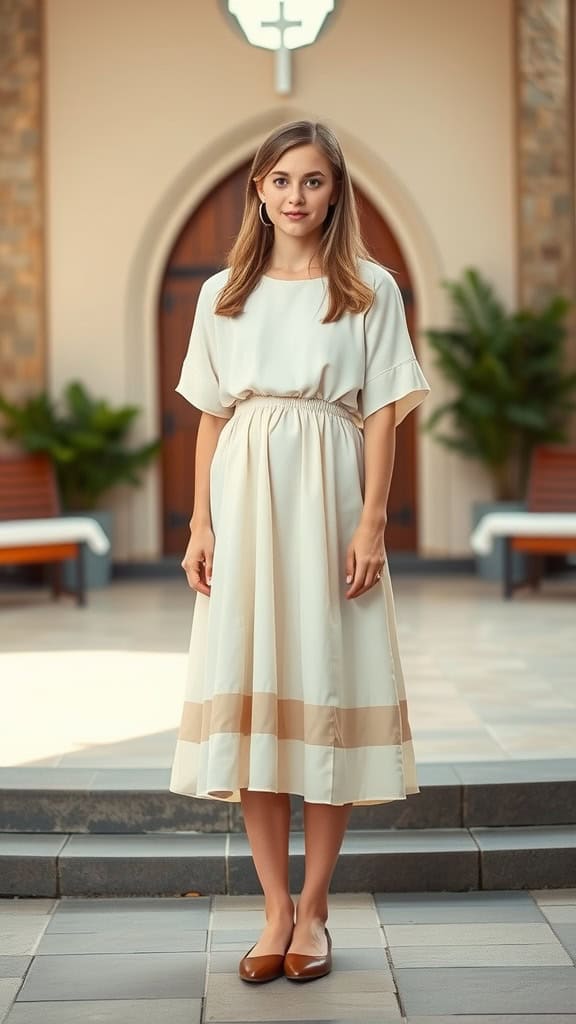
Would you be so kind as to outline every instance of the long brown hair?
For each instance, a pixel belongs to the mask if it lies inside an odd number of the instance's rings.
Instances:
[[[372,259],[365,247],[361,237],[357,208],[351,180],[339,142],[334,133],[324,124],[305,120],[291,122],[280,126],[265,139],[254,156],[247,182],[243,219],[235,243],[226,256],[230,273],[226,284],[220,293],[215,309],[216,314],[232,317],[242,312],[247,298],[258,282],[266,267],[273,244],[273,232],[262,223],[259,216],[259,199],[256,184],[262,181],[287,150],[300,145],[315,144],[329,160],[338,188],[338,199],[326,219],[318,253],[323,275],[327,277],[330,301],[323,323],[338,320],[345,311],[364,313],[372,304],[375,292],[360,278],[357,263],[358,258]]]

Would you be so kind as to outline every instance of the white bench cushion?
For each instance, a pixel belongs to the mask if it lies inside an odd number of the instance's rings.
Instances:
[[[576,513],[535,513],[519,511],[489,513],[482,517],[471,535],[470,539],[473,550],[481,556],[490,553],[495,538],[505,536],[536,536],[549,537],[576,536]]]
[[[22,545],[39,545],[52,542],[74,542],[85,541],[91,550],[98,554],[105,554],[110,548],[109,539],[98,522],[90,516],[72,516],[68,517],[40,518],[0,521],[0,547],[14,547]]]

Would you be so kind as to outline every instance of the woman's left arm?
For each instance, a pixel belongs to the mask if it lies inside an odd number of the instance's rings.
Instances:
[[[346,598],[357,597],[372,587],[376,581],[376,574],[380,571],[385,559],[384,533],[387,521],[387,505],[395,457],[395,402],[390,402],[365,418],[364,425],[364,497],[362,514],[357,528],[348,547],[346,562],[346,577],[352,576]]]

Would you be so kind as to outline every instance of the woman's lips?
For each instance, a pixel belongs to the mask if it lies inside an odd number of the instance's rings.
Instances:
[[[304,218],[307,214],[303,213],[287,213],[285,214],[289,219],[294,220],[299,220]]]

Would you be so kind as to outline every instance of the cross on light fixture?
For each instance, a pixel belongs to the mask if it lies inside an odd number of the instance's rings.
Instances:
[[[284,95],[290,93],[292,86],[291,51],[313,44],[321,31],[327,18],[334,10],[336,0],[227,0],[226,7],[228,12],[233,15],[249,43],[254,46],[275,51],[275,84],[277,93]]]
[[[291,51],[285,46],[284,37],[286,29],[293,27],[302,27],[302,20],[297,20],[291,21],[285,18],[284,14],[285,0],[279,0],[280,13],[278,18],[274,21],[261,21],[262,28],[269,27],[274,27],[278,29],[280,33],[280,46],[275,50],[276,56],[275,66],[276,74],[276,89],[278,93],[285,94],[290,93],[292,84],[291,71]]]

